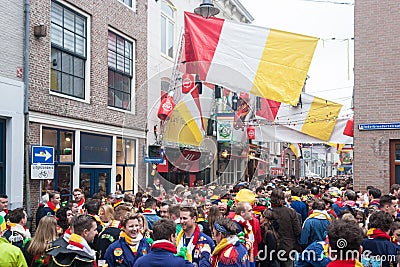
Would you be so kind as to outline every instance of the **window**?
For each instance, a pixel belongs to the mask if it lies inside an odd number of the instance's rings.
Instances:
[[[6,194],[6,122],[4,119],[0,119],[0,194]]]
[[[114,107],[126,110],[131,110],[131,101],[132,87],[131,83],[132,79],[133,50],[133,44],[124,38],[110,31],[109,30],[108,37],[108,105]]]
[[[44,128],[42,134],[42,144],[45,146],[49,146],[54,147],[54,180],[44,180],[42,191],[50,190],[56,190],[60,192],[63,200],[67,200],[70,198],[72,181],[72,168],[74,164],[74,132],[66,130]]]
[[[125,191],[133,191],[134,187],[134,181],[135,159],[135,153],[136,141],[119,137],[117,139],[117,153],[116,158],[117,166],[116,170],[117,172],[117,176],[116,180],[117,184],[117,191],[119,188]]]
[[[164,0],[163,0],[161,4],[161,53],[171,58],[173,58],[174,54],[174,40],[175,12],[175,7],[170,3]]]
[[[86,18],[79,14],[53,1],[51,7],[51,90],[59,93],[83,99],[85,98],[85,70],[87,37],[86,34]]]
[[[131,0],[119,0],[122,2],[132,8],[133,7],[132,3],[133,4],[132,2],[134,1]]]

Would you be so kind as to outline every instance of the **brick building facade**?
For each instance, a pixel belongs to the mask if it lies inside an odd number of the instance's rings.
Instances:
[[[354,178],[355,188],[363,190],[369,185],[375,186],[387,193],[392,183],[400,183],[400,133],[399,129],[375,130],[358,130],[359,124],[377,124],[396,123],[400,122],[400,113],[397,106],[400,102],[400,92],[399,88],[400,78],[397,72],[399,68],[399,58],[400,38],[397,33],[400,29],[400,7],[397,2],[385,1],[355,1],[355,56],[354,117],[355,121],[354,142]],[[383,127],[395,128],[397,125],[387,125]]]
[[[78,187],[83,188],[87,197],[100,192],[107,194],[115,191],[117,187],[127,191],[137,192],[138,188],[144,186],[146,174],[142,151],[145,144],[145,129],[147,105],[147,88],[145,84],[147,77],[147,1],[131,1],[109,0],[100,1],[64,0],[51,1],[31,0],[31,27],[44,25],[48,34],[43,37],[35,37],[32,29],[30,38],[29,115],[31,145],[51,146],[55,148],[54,159],[55,171],[53,180],[37,180],[32,176],[31,189],[32,207],[36,208],[40,195],[47,189],[59,190],[65,200],[71,197],[71,189]]]

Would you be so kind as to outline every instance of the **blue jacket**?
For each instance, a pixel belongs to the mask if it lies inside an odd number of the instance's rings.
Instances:
[[[217,256],[217,262],[216,266],[221,267],[250,267],[249,257],[247,251],[247,250],[238,240],[233,246],[231,251],[228,256],[227,254],[229,247],[227,247],[221,250],[221,251]]]
[[[301,201],[296,201],[296,200],[291,202],[291,206],[297,213],[301,214],[302,222],[304,222],[308,216],[307,207],[305,203]]]
[[[143,213],[143,214],[146,219],[147,220],[149,229],[152,230],[152,225],[156,222],[162,218],[160,217],[159,216],[155,214],[151,214]]]
[[[326,267],[331,261],[328,255],[325,255],[324,247],[325,241],[317,241],[319,242],[314,242],[312,243],[304,250],[296,256],[295,266],[298,267]]]
[[[400,247],[389,240],[384,238],[365,238],[362,243],[363,252],[362,256],[366,255],[365,252],[368,251],[370,256],[385,255],[386,261],[382,261],[382,265],[381,266],[385,267],[389,267],[392,262],[395,267],[396,265],[396,261],[394,255],[398,255],[400,251]],[[362,263],[368,263],[371,258],[367,258],[363,257],[362,259]],[[392,259],[389,258],[392,257]]]
[[[136,255],[134,255],[131,249],[123,237],[118,240],[111,244],[106,251],[104,257],[109,267],[133,267],[136,260],[146,254],[150,252],[150,246],[144,237],[139,244]]]
[[[312,242],[317,241],[321,241],[325,240],[327,233],[327,228],[330,223],[331,222],[327,219],[309,218],[304,223],[299,242],[302,247],[304,248],[311,244]]]
[[[168,250],[160,248],[152,248],[150,253],[140,258],[135,262],[134,267],[146,267],[150,266],[155,267],[193,267],[193,264],[179,256],[174,256],[174,253]]]

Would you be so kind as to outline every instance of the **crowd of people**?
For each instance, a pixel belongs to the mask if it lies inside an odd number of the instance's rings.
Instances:
[[[380,189],[369,186],[362,191],[353,191],[351,177],[310,178],[280,177],[263,181],[254,179],[252,183],[240,182],[234,185],[211,184],[194,188],[178,185],[172,190],[165,191],[159,179],[154,179],[153,187],[135,194],[118,191],[112,194],[95,198],[86,198],[81,188],[73,189],[73,199],[62,203],[60,193],[55,191],[48,191],[42,198],[42,202],[36,212],[35,229],[33,233],[26,227],[27,215],[23,207],[8,211],[8,195],[0,195],[0,267],[27,266],[34,267],[57,266],[107,266],[111,267],[128,266],[142,267],[147,266],[210,266],[214,267],[237,266],[279,267],[284,266],[382,266],[386,267],[399,265],[400,237],[400,211],[397,206],[400,189],[400,185],[394,183],[387,194],[383,194]]]

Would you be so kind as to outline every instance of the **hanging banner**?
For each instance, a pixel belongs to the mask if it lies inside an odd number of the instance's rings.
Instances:
[[[311,160],[311,148],[307,147],[309,148],[304,148],[302,149],[303,155],[303,159],[306,160]]]
[[[216,119],[217,117],[217,142],[229,142],[232,140],[233,132],[233,127],[235,115],[234,113],[218,113]]]

